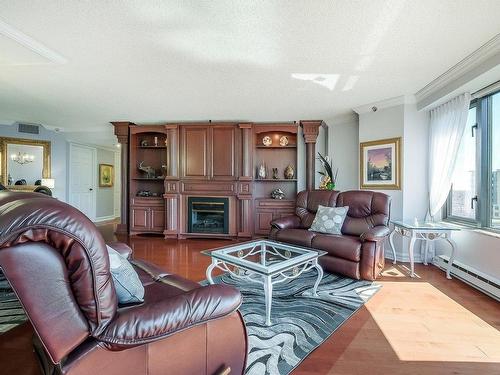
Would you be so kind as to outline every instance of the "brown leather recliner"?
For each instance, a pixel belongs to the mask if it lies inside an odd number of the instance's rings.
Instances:
[[[271,222],[270,238],[281,241],[325,251],[329,254],[320,257],[320,263],[326,271],[333,273],[339,273],[355,279],[375,280],[384,267],[384,242],[390,232],[388,226],[390,214],[390,198],[387,194],[369,191],[348,191],[344,192],[320,190],[313,191],[302,191],[297,195],[295,215],[278,219]],[[319,205],[326,206],[350,206],[341,231],[343,235],[332,235],[309,231]]]
[[[173,374],[216,374],[231,369],[231,374],[243,374],[247,352],[247,335],[242,318],[237,310],[241,303],[241,295],[236,289],[220,285],[202,287],[196,283],[168,273],[146,262],[132,261],[145,287],[145,301],[141,304],[118,306],[115,290],[109,268],[109,259],[104,241],[92,222],[76,209],[55,199],[35,193],[1,191],[0,196],[0,267],[16,293],[36,333],[35,348],[44,374],[67,374],[71,375],[106,374],[156,375]],[[123,244],[110,244],[123,255],[131,255],[131,249]]]

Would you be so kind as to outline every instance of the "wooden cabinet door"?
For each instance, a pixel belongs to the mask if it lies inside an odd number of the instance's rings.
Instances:
[[[235,125],[213,125],[211,129],[211,178],[222,180],[233,180],[237,178],[236,163],[236,133],[237,129]]]
[[[162,208],[151,207],[153,208],[150,208],[150,230],[152,231],[163,232],[165,228],[165,210]]]
[[[256,214],[255,229],[255,233],[258,234],[265,235],[269,234],[269,232],[271,228],[270,223],[273,219],[273,211],[257,211]]]
[[[209,130],[208,126],[203,126],[181,126],[182,152],[182,177],[188,179],[208,179],[209,177],[208,159],[209,153]]]
[[[149,211],[147,207],[137,207],[131,206],[131,231],[143,231],[148,230],[149,226]]]

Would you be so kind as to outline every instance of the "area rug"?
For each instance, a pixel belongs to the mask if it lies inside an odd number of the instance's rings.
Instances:
[[[27,318],[20,303],[8,282],[0,270],[0,334],[1,334],[22,323],[27,320]]]
[[[380,289],[380,285],[367,281],[360,281],[326,273],[319,287],[317,298],[311,294],[317,275],[314,271],[296,278],[274,286],[271,317],[272,326],[264,325],[265,309],[263,288],[257,284],[238,280],[228,274],[214,278],[214,282],[231,285],[240,290],[243,296],[243,303],[240,309],[245,321],[249,338],[249,349],[246,372],[247,375],[287,375],[296,367],[316,348],[322,343]]]

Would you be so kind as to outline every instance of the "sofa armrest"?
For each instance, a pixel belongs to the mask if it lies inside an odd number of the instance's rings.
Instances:
[[[129,246],[123,243],[119,242],[113,242],[106,244],[110,247],[128,259],[132,259],[133,251]]]
[[[209,321],[227,316],[237,310],[241,304],[242,300],[241,294],[234,288],[223,285],[211,285],[199,288],[172,297],[119,310],[117,314],[101,334],[96,337],[108,350],[118,351],[145,344],[165,338],[175,333]]]
[[[295,215],[291,216],[289,216],[273,220],[270,224],[272,228],[273,227],[279,229],[284,229],[299,228],[300,226],[300,222],[301,222],[299,217]]]
[[[390,229],[386,226],[380,225],[374,227],[367,231],[361,234],[360,238],[362,241],[366,241],[377,242],[385,240],[385,239],[390,233]]]

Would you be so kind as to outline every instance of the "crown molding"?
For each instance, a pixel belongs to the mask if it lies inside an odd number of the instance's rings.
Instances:
[[[58,64],[66,64],[68,61],[68,59],[29,36],[5,22],[0,19],[0,34],[4,35],[4,36],[13,40],[24,47],[41,56],[53,63]]]
[[[353,108],[353,111],[360,115],[365,113],[374,112],[372,107],[376,107],[378,111],[379,110],[400,105],[415,103],[415,97],[412,95],[404,95],[390,98],[383,100],[370,103],[360,106]]]
[[[415,95],[419,108],[422,108],[430,104],[428,101],[432,96],[459,79],[463,76],[472,71],[479,68],[483,65],[490,65],[488,62],[491,58],[495,58],[497,54],[500,59],[500,35],[499,33],[486,43],[469,55],[415,93]]]

